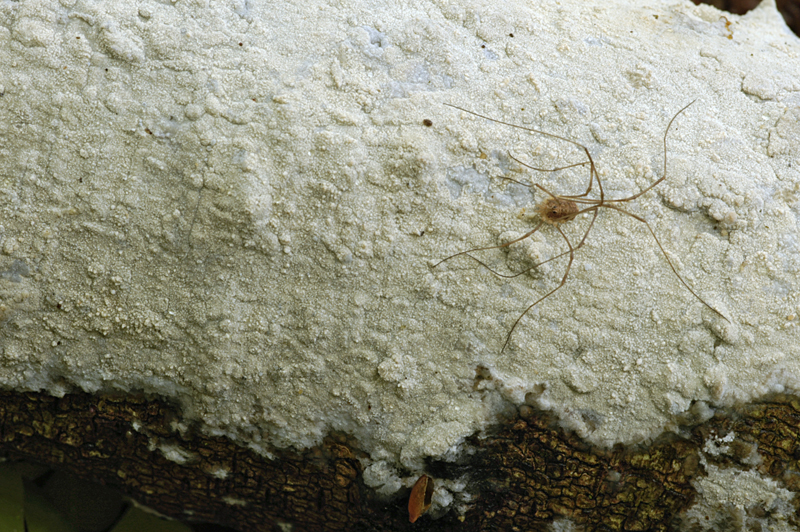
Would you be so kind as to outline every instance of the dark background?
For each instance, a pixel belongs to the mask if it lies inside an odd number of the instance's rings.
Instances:
[[[727,11],[734,14],[743,14],[756,7],[760,4],[760,0],[692,0],[696,5],[701,3],[711,5],[721,10]],[[796,35],[800,36],[800,0],[777,0],[777,6],[787,24]]]

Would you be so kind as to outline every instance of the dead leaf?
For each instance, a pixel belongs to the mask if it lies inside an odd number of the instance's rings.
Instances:
[[[428,510],[431,505],[434,483],[433,479],[426,475],[422,475],[416,482],[411,491],[408,508],[409,510],[409,519],[412,524],[424,513]]]

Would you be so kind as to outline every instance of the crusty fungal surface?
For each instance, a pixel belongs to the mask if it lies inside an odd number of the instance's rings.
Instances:
[[[696,399],[721,404],[798,386],[800,372],[798,214],[800,191],[800,101],[797,96],[800,46],[767,3],[743,17],[732,16],[686,2],[508,3],[419,1],[399,5],[362,1],[341,9],[325,3],[283,2],[279,9],[259,2],[14,2],[0,4],[0,385],[21,389],[145,390],[175,399],[212,434],[226,433],[258,450],[315,445],[333,428],[353,435],[370,455],[363,479],[380,493],[395,493],[423,474],[425,457],[450,458],[509,401],[521,403],[526,395],[596,445],[637,442],[659,432]],[[555,261],[518,279],[501,280],[464,258],[432,272],[430,264],[463,249],[501,244],[529,232],[539,195],[500,178],[535,179],[556,194],[581,194],[588,183],[585,167],[538,175],[515,164],[508,154],[541,168],[579,163],[584,155],[574,145],[481,120],[443,105],[447,102],[576,140],[591,150],[608,198],[628,197],[662,175],[664,127],[676,110],[697,98],[670,131],[668,179],[626,207],[650,221],[685,281],[731,322],[714,315],[679,284],[643,224],[613,212],[601,213],[563,288],[523,319],[504,355],[499,352],[511,323],[528,304],[559,282],[564,262]],[[516,271],[564,251],[563,238],[547,227],[529,241],[482,256],[498,268]],[[588,220],[580,216],[561,228],[578,239]],[[455,500],[437,487],[431,512]]]

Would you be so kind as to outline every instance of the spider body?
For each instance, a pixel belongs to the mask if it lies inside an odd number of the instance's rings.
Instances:
[[[578,206],[574,201],[562,198],[557,197],[546,199],[537,205],[535,209],[541,220],[550,225],[556,225],[573,220],[579,214],[580,210]]]
[[[551,172],[586,165],[590,166],[590,177],[587,189],[580,195],[556,195],[540,184],[529,185],[507,177],[505,179],[524,186],[536,188],[545,193],[548,198],[539,203],[535,208],[540,220],[532,230],[520,237],[500,245],[472,249],[454,254],[434,264],[433,268],[457,256],[464,255],[477,262],[497,276],[504,278],[514,278],[524,274],[548,262],[567,256],[568,260],[563,277],[558,285],[528,306],[516,320],[509,331],[501,351],[505,350],[515,329],[522,319],[530,310],[564,286],[568,278],[575,254],[584,244],[596,220],[600,209],[605,208],[624,214],[644,224],[654,239],[670,268],[682,285],[698,300],[706,307],[725,320],[730,321],[724,315],[701,298],[684,280],[679,274],[652,228],[645,219],[622,208],[619,204],[633,201],[652,189],[667,177],[667,135],[675,119],[691,105],[693,101],[678,111],[668,123],[663,137],[664,155],[663,175],[644,189],[626,198],[610,199],[605,197],[602,183],[589,150],[581,144],[570,139],[535,129],[498,120],[449,104],[445,105],[494,122],[570,143],[582,149],[587,157],[586,161],[557,168],[545,169],[534,167],[523,162],[509,154],[512,159],[521,165],[534,171]],[[568,250],[517,273],[508,275],[497,272],[469,253],[507,247],[526,239],[540,230],[544,224],[551,226],[560,234],[567,246]],[[559,225],[573,220],[580,214],[592,214],[587,228],[578,244],[574,246]],[[597,188],[597,199],[588,197],[596,182]]]

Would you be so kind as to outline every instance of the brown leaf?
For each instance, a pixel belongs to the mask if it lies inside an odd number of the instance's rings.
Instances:
[[[428,510],[431,504],[434,482],[432,478],[426,475],[422,475],[416,482],[411,491],[408,508],[409,510],[409,519],[412,524],[424,513]]]

